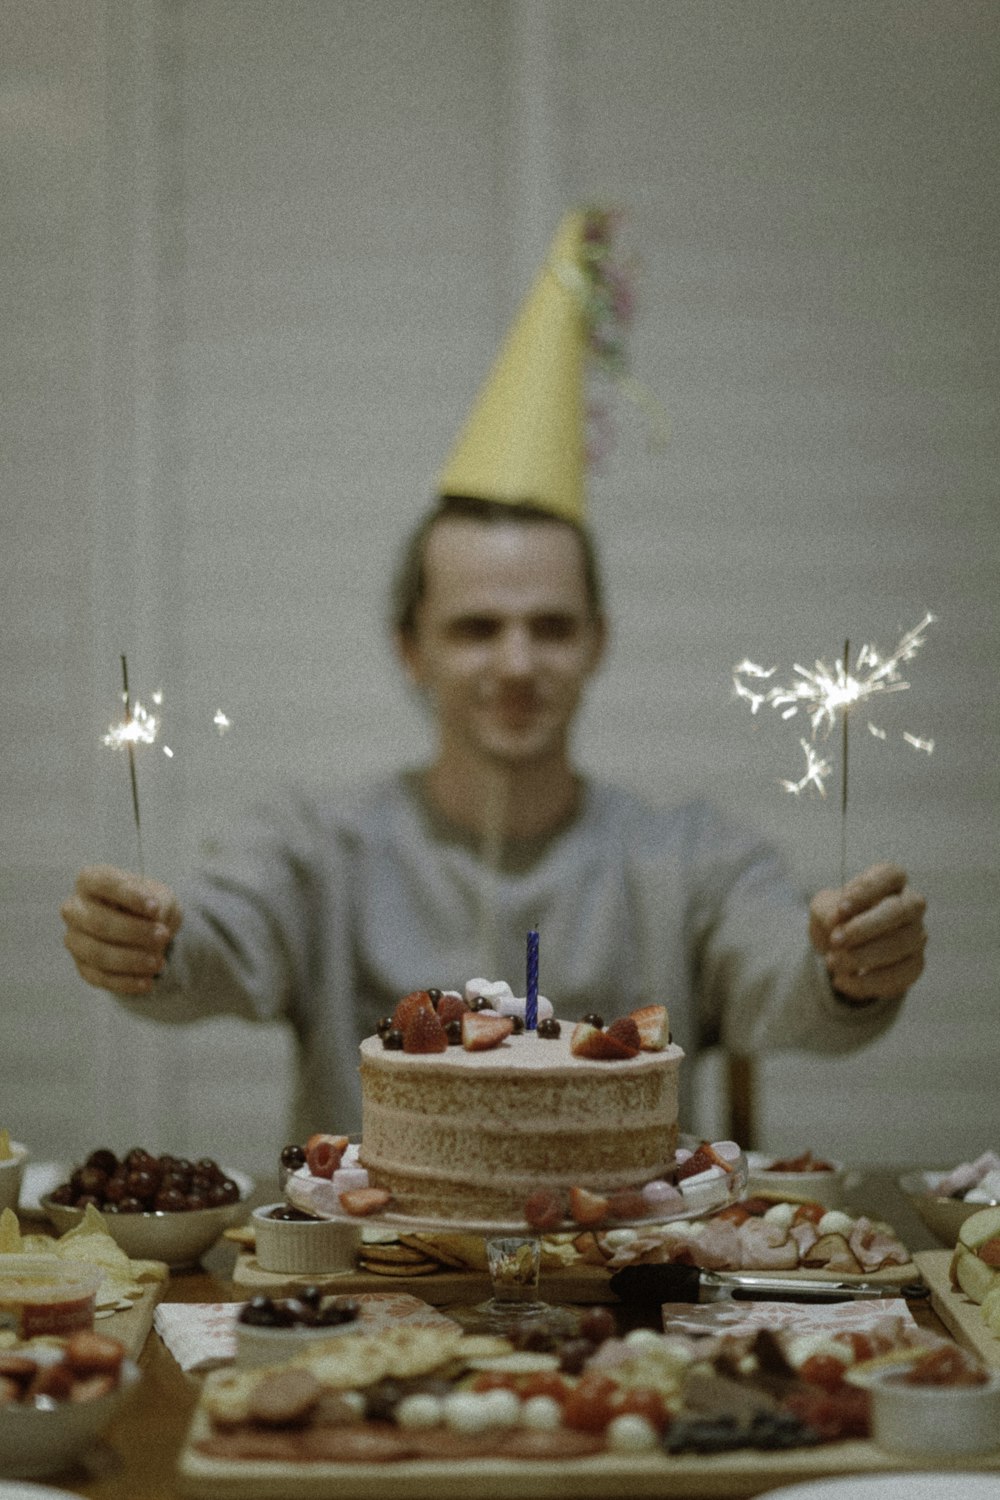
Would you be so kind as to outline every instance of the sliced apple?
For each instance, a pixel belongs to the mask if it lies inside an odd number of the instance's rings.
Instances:
[[[987,1207],[970,1215],[961,1225],[958,1238],[961,1244],[974,1251],[978,1251],[979,1247],[990,1240],[1000,1236],[1000,1207]]]
[[[960,1242],[956,1247],[951,1264],[951,1281],[974,1302],[982,1303],[986,1297],[995,1287],[1000,1286],[1000,1273],[979,1258],[975,1251]]]

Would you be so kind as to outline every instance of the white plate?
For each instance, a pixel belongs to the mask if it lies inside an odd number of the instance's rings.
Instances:
[[[861,1476],[847,1476],[813,1481],[770,1490],[759,1495],[757,1500],[1000,1500],[1000,1475],[978,1474],[966,1472],[916,1472]]]

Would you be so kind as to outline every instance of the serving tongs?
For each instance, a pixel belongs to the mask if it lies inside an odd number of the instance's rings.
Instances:
[[[734,1301],[781,1301],[831,1303],[870,1298],[902,1298],[906,1300],[923,1300],[929,1296],[929,1289],[920,1281],[899,1282],[865,1279],[808,1277],[749,1271],[711,1271],[688,1265],[669,1263],[665,1264],[639,1264],[622,1268],[610,1277],[609,1287],[622,1303],[647,1306],[666,1303]]]
[[[910,1281],[903,1283],[870,1280],[793,1277],[750,1271],[703,1271],[699,1272],[699,1300],[710,1301],[729,1299],[740,1301],[777,1300],[820,1302],[837,1302],[846,1300],[880,1298],[926,1299],[930,1290],[921,1282]]]

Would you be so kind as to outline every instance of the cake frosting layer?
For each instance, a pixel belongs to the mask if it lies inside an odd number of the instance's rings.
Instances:
[[[377,1036],[362,1042],[360,1068],[363,1103],[361,1161],[373,1184],[391,1191],[398,1211],[420,1217],[508,1221],[522,1218],[526,1197],[539,1187],[563,1190],[577,1184],[602,1192],[637,1186],[665,1174],[673,1165],[677,1142],[678,1072],[683,1053],[677,1045],[616,1062],[575,1058],[568,1049],[572,1025],[566,1024],[559,1039],[544,1039],[529,1033],[513,1036],[496,1049],[474,1052],[451,1046],[446,1053],[416,1055],[385,1049]]]

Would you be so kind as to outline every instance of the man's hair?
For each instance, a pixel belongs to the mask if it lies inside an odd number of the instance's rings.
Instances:
[[[546,524],[562,526],[572,532],[579,542],[584,571],[585,588],[591,617],[597,619],[603,612],[603,588],[599,561],[593,536],[583,524],[554,514],[529,503],[510,503],[459,495],[446,495],[440,497],[418,523],[404,546],[394,578],[391,597],[391,622],[394,630],[406,638],[415,631],[417,611],[426,591],[426,547],[431,531],[440,522],[452,519],[469,520],[487,525],[514,524]]]

